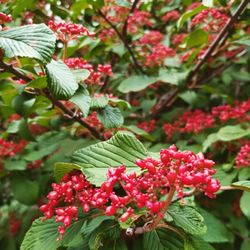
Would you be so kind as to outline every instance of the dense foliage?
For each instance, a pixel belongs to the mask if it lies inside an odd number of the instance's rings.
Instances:
[[[8,1],[0,0],[0,131],[0,245],[2,250],[36,250],[40,249],[91,250],[101,249],[132,250],[175,250],[250,249],[250,74],[250,0],[225,1],[221,0],[185,1],[173,0],[56,0],[16,0]]]

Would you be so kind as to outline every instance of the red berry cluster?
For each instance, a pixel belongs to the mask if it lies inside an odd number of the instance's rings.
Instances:
[[[36,161],[29,163],[28,162],[27,169],[30,170],[39,169],[42,165],[42,160],[36,160]]]
[[[7,141],[4,139],[0,138],[0,158],[9,157],[13,156],[18,153],[22,151],[27,144],[27,141],[23,140],[18,141],[20,142]]]
[[[175,47],[176,46],[180,44],[183,43],[184,40],[187,35],[186,33],[181,33],[179,34],[173,35],[172,39],[172,43]]]
[[[172,138],[172,134],[176,132],[183,133],[198,133],[203,130],[213,127],[217,123],[216,118],[219,118],[219,122],[226,122],[230,120],[237,120],[237,122],[243,122],[250,121],[250,116],[248,113],[250,110],[250,99],[242,102],[236,102],[233,107],[229,105],[224,105],[213,107],[211,113],[207,113],[200,110],[188,111],[181,115],[172,123],[166,123],[162,126],[168,139]]]
[[[142,36],[139,41],[140,44],[146,45],[148,44],[153,46],[158,44],[159,43],[163,40],[164,36],[161,32],[157,31],[151,31],[147,33]]]
[[[116,215],[121,222],[125,222],[128,218],[132,217],[136,218],[136,213],[141,211],[148,211],[153,219],[167,211],[162,211],[165,206],[166,201],[162,198],[169,193],[170,189],[176,191],[178,197],[185,197],[186,190],[191,188],[201,192],[204,191],[207,196],[211,198],[215,197],[215,193],[219,190],[220,186],[219,182],[211,176],[216,172],[211,168],[215,165],[213,161],[205,159],[201,153],[195,154],[189,151],[179,152],[175,146],[171,147],[160,152],[160,159],[147,158],[143,160],[137,160],[136,163],[142,170],[142,175],[136,175],[136,173],[127,174],[125,165],[115,168],[109,168],[107,176],[107,181],[103,182],[99,188],[95,187],[88,182],[80,171],[74,171],[64,176],[59,184],[52,184],[53,191],[48,194],[48,203],[41,206],[41,210],[47,219],[55,216],[56,221],[64,223],[59,228],[59,233],[62,235],[73,220],[77,220],[78,208],[87,214],[92,207],[100,210],[101,214],[105,214],[108,216]],[[122,188],[125,193],[124,195],[118,195]]]
[[[103,129],[103,127],[102,123],[98,120],[97,116],[97,112],[95,111],[93,112],[86,118],[83,119],[91,126],[94,127],[99,130]]]
[[[237,155],[235,159],[236,165],[237,168],[246,167],[250,167],[250,143],[248,143],[244,145],[240,148],[240,150]]]
[[[249,99],[243,102],[236,102],[234,106],[233,107],[229,105],[224,105],[218,106],[213,108],[212,111],[213,116],[217,117],[219,118],[221,122],[225,122],[229,120],[234,119],[240,122],[243,122],[250,121],[250,115],[246,113],[250,111],[250,99]]]
[[[193,27],[197,25],[202,25],[205,30],[211,32],[217,32],[221,30],[225,25],[229,18],[228,16],[222,13],[217,9],[210,8],[212,9],[207,9],[202,11],[198,14],[192,19],[191,26]]]
[[[70,68],[77,69],[86,69],[90,72],[90,76],[85,80],[85,83],[89,85],[98,85],[102,86],[104,83],[103,81],[104,77],[111,76],[113,75],[112,70],[112,68],[110,64],[107,64],[103,65],[99,64],[96,71],[95,72],[94,67],[85,60],[81,58],[70,58],[65,60],[66,65]]]
[[[63,22],[65,21],[56,22],[52,20],[51,19],[48,23],[49,28],[54,32],[56,33],[58,39],[65,43],[71,40],[73,40],[79,37],[80,36],[92,36],[96,34],[94,33],[89,31],[87,28],[80,24],[76,24],[71,22]]]
[[[180,15],[180,14],[177,10],[173,10],[171,11],[170,11],[164,14],[163,18],[162,16],[162,21],[167,22],[171,21],[175,21],[179,19]]]
[[[148,55],[146,55],[145,62],[145,66],[153,67],[154,66],[158,66],[162,64],[167,57],[171,57],[175,56],[176,52],[171,48],[167,47],[167,46],[160,43],[156,45],[155,45],[152,50],[152,53]]]
[[[110,29],[106,28],[102,30],[98,36],[100,40],[102,40],[104,42],[110,41],[114,41],[117,36],[114,30],[110,28],[108,28]]]
[[[15,213],[9,213],[9,223],[8,221],[9,225],[9,230],[11,235],[14,236],[18,233],[21,227],[22,221],[13,214]]]
[[[201,131],[214,125],[215,121],[215,120],[212,115],[206,113],[200,110],[196,110],[194,111],[188,111],[183,114],[172,124],[168,123],[164,124],[163,128],[166,134],[169,140],[174,132],[184,133],[188,133],[192,132],[197,134]]]
[[[10,14],[6,14],[2,12],[0,12],[0,24],[9,23],[12,21],[12,16]]]
[[[144,130],[149,133],[153,131],[156,127],[156,121],[154,120],[150,120],[152,121],[145,121],[138,124],[137,123],[137,127],[138,127]]]

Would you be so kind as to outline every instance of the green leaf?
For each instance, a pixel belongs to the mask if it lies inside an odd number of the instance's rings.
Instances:
[[[46,70],[48,78],[48,86],[54,97],[58,99],[66,99],[66,100],[73,96],[76,91],[78,88],[78,84],[74,76],[66,64],[61,61],[56,61],[52,60],[47,66],[46,64]]]
[[[200,214],[196,209],[190,206],[173,205],[169,208],[168,212],[171,216],[173,219],[175,224],[183,229],[183,230],[192,235],[198,235],[206,233],[207,229],[206,224],[205,226],[203,218]]]
[[[104,221],[109,220],[113,220],[114,218],[113,216],[109,217],[111,216],[99,216],[93,219],[88,223],[85,223],[81,229],[81,233],[86,236],[90,234],[104,222]]]
[[[249,250],[250,248],[250,239],[248,238],[249,239],[245,239],[242,244],[240,250]]]
[[[201,238],[196,236],[188,236],[185,241],[185,245],[184,249],[187,250],[215,250],[215,248],[214,248],[208,243]]]
[[[82,171],[88,175],[90,170],[93,178],[93,184],[99,185],[101,180],[105,182],[108,167],[117,167],[123,165],[127,166],[127,171],[130,172],[139,171],[139,169],[135,162],[136,159],[142,159],[148,156],[148,153],[146,149],[143,145],[133,134],[121,132],[118,132],[117,134],[107,141],[98,143],[76,151],[72,157],[73,162],[82,166]],[[94,177],[99,177],[97,184]],[[103,173],[100,177],[100,171]],[[96,172],[99,170],[99,173]]]
[[[109,99],[107,96],[108,95],[103,95],[105,96],[97,97],[92,97],[91,102],[91,109],[100,109],[106,107],[108,105]]]
[[[55,222],[54,219],[46,220],[47,221],[42,221],[38,219],[33,222],[31,227],[28,232],[27,232],[21,245],[21,246],[20,250],[36,250],[40,249],[53,250],[57,249],[61,244],[61,241],[57,241],[58,236],[59,238],[58,227],[60,224]]]
[[[184,250],[184,245],[183,239],[178,236],[177,234],[172,231],[166,229],[158,228],[160,229],[150,231],[150,232],[144,234],[143,237],[143,249],[146,250]]]
[[[188,90],[184,92],[180,94],[179,93],[179,97],[189,104],[192,105],[196,103],[198,96],[196,92],[194,91]]]
[[[186,39],[186,46],[189,48],[206,44],[208,41],[208,33],[205,31],[201,29],[198,29],[190,33]]]
[[[204,219],[204,223],[205,223],[207,227],[207,233],[201,236],[206,242],[213,243],[219,243],[232,242],[233,238],[233,234],[225,227],[225,224],[224,224],[213,215],[205,210],[200,208],[199,207],[199,212],[200,212]]]
[[[250,37],[246,38],[234,41],[233,43],[240,44],[241,45],[250,46]]]
[[[79,170],[82,168],[79,165],[71,163],[67,163],[57,162],[59,163],[55,163],[54,168],[54,176],[57,182],[59,182],[65,174],[71,172],[73,170]]]
[[[117,106],[123,109],[130,109],[131,107],[130,103],[124,100],[116,98],[109,98],[109,102],[112,106],[113,105]]]
[[[140,91],[144,89],[157,81],[157,79],[156,77],[138,76],[131,76],[129,77],[123,81],[121,83],[118,88],[119,91],[123,93],[136,92]]]
[[[70,101],[77,105],[83,114],[84,117],[87,117],[89,112],[91,102],[91,98],[86,88],[80,87],[76,92],[71,98]]]
[[[250,220],[250,211],[249,207],[250,201],[250,193],[248,192],[244,192],[240,199],[240,207],[244,215]]]
[[[218,137],[217,133],[212,133],[212,135],[211,133],[203,143],[203,152],[206,152],[209,147],[214,143],[219,140]]]
[[[35,79],[30,82],[27,86],[28,87],[30,87],[42,89],[47,87],[47,78],[45,77],[42,77]]]
[[[199,13],[203,10],[207,8],[206,7],[202,5],[201,5],[197,7],[192,10],[190,10],[184,13],[180,18],[177,23],[177,28],[180,29],[186,21],[195,15]]]
[[[244,130],[246,129],[241,128],[241,126],[240,125],[237,125],[233,126],[226,126],[220,129],[218,133],[218,139],[224,141],[230,141],[235,140],[241,138],[250,134],[250,129]]]
[[[117,128],[121,127],[124,122],[124,120],[123,116],[118,108],[114,108],[110,106],[106,106],[104,109],[98,110],[97,117],[101,122],[105,128]]]
[[[178,85],[185,79],[186,79],[188,72],[178,72],[172,71],[165,69],[160,69],[159,74],[158,80],[160,81],[174,85]]]
[[[241,190],[250,192],[250,181],[244,180],[242,181],[240,181],[232,183],[233,188],[234,187],[238,187],[236,188]]]
[[[14,195],[15,199],[16,199],[20,202],[27,205],[32,205],[36,203],[39,195],[39,189],[38,182],[34,181],[31,181],[22,177],[22,176],[17,175],[19,176],[15,176],[11,179],[11,183],[12,191]]]
[[[10,171],[17,170],[26,170],[27,164],[25,161],[21,160],[14,160],[11,158],[10,158],[4,161],[4,167],[5,169]]]
[[[26,57],[33,58],[45,63],[49,62],[54,51],[55,44],[56,38],[53,32],[44,24],[33,24],[31,25],[21,26],[16,28],[12,28],[4,31],[0,31],[0,46],[4,51],[6,57],[11,58],[19,56],[22,57]]]
[[[89,77],[90,73],[88,70],[84,69],[78,69],[76,70],[71,70],[71,71],[75,77],[77,82],[81,82],[85,80]]]
[[[124,7],[130,7],[130,5],[131,5],[129,1],[123,0],[116,0],[117,5]]]

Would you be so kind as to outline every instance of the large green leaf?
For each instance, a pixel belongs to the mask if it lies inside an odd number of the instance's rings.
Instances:
[[[0,48],[4,50],[5,55],[10,58],[18,56],[23,57],[27,57],[36,59],[45,63],[49,62],[54,51],[55,44],[56,38],[53,32],[44,24],[33,24],[31,25],[22,26],[3,31],[0,31]]]
[[[240,199],[240,206],[241,210],[246,217],[250,220],[250,208],[249,210],[250,204],[249,206],[250,202],[250,193],[248,192],[244,192]]]
[[[184,249],[187,250],[215,250],[212,246],[201,238],[196,236],[188,236],[185,240],[185,245]]]
[[[208,41],[208,33],[205,31],[201,29],[198,29],[190,33],[186,39],[186,45],[188,48],[197,46],[206,44]]]
[[[137,92],[142,90],[149,86],[157,81],[157,78],[153,77],[141,76],[132,76],[126,79],[119,85],[118,90],[123,93],[133,92]]]
[[[218,133],[218,139],[224,141],[228,141],[235,140],[241,138],[250,134],[250,129],[244,129],[239,125],[235,125],[237,126],[226,126],[220,129]]]
[[[78,89],[75,94],[71,97],[70,101],[76,104],[79,108],[83,114],[84,117],[88,117],[87,116],[89,112],[91,102],[91,98],[88,91],[84,88],[82,87]]]
[[[201,236],[206,242],[213,243],[220,243],[231,242],[233,239],[233,235],[225,226],[222,222],[218,220],[215,216],[203,209],[199,208],[199,212],[200,212],[204,219],[204,223],[205,223],[207,227],[207,233]]]
[[[173,205],[169,208],[168,212],[171,216],[173,219],[175,224],[183,229],[183,230],[192,235],[198,235],[206,233],[207,229],[206,225],[204,224],[204,220],[200,213],[194,208],[190,206]]]
[[[135,159],[142,159],[148,156],[148,153],[146,149],[140,141],[136,139],[134,135],[129,133],[119,132],[114,136],[110,139],[104,142],[101,142],[76,151],[72,157],[73,162],[82,166],[82,170],[87,176],[90,181],[98,186],[102,181],[106,180],[106,176],[108,167],[115,167],[123,165],[127,166],[127,171],[130,172],[139,171],[139,167],[135,163]]]
[[[159,229],[148,232],[143,235],[143,249],[146,250],[183,250],[184,248],[184,243],[182,238],[181,238],[175,233],[169,230],[161,228],[159,228]]]
[[[75,77],[67,66],[66,64],[61,61],[56,61],[52,60],[47,66],[46,64],[46,70],[48,78],[48,86],[51,92],[55,98],[60,99],[66,99],[66,100],[73,96],[76,91],[78,88],[78,84],[76,81]]]
[[[33,223],[31,227],[27,233],[26,234],[21,246],[20,250],[36,250],[40,249],[53,250],[57,249],[61,244],[61,242],[56,240],[59,236],[58,230],[57,229],[60,224],[55,222],[54,219],[46,220],[47,221],[42,221],[38,219],[33,222]]]
[[[110,106],[106,106],[106,107],[100,110],[98,110],[97,117],[101,122],[105,128],[116,128],[121,127],[122,124],[123,126],[124,120],[123,116],[121,112],[118,108],[116,108]]]

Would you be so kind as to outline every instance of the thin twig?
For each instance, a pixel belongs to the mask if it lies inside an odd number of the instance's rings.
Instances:
[[[243,0],[235,12],[227,22],[223,28],[211,44],[205,53],[201,60],[199,60],[193,69],[189,74],[186,80],[186,82],[189,86],[194,87],[191,85],[193,85],[192,81],[194,77],[198,74],[201,68],[208,60],[213,53],[216,48],[221,45],[222,41],[224,42],[226,39],[229,33],[229,31],[232,26],[237,20],[246,7],[250,0]],[[158,115],[163,111],[166,106],[172,105],[174,101],[172,100],[176,100],[179,92],[179,89],[176,87],[165,94],[160,98],[158,102],[155,106],[153,110],[152,115],[154,117]]]
[[[123,43],[126,48],[131,56],[131,57],[133,61],[134,65],[139,72],[143,74],[145,74],[144,70],[138,62],[130,46],[127,41],[120,32],[115,25],[111,22],[110,21],[106,16],[101,10],[97,10],[97,12],[110,26],[116,33],[120,39]]]
[[[44,90],[46,91],[41,92],[41,94],[44,94],[47,98],[51,100],[53,104],[59,108],[72,119],[78,122],[83,126],[88,129],[95,138],[102,140],[104,140],[104,139],[101,133],[94,127],[93,127],[90,125],[79,116],[75,116],[74,112],[66,107],[61,101],[55,99],[48,90]],[[0,68],[4,69],[6,71],[11,73],[20,79],[24,80],[25,82],[29,82],[33,80],[33,79],[27,76],[16,69],[11,65],[9,65],[5,63],[2,61],[0,61]]]
[[[122,31],[121,33],[124,38],[125,39],[126,39],[127,33],[128,22],[131,15],[135,10],[137,6],[137,4],[138,4],[140,0],[134,0],[134,1],[130,10],[125,20]]]

